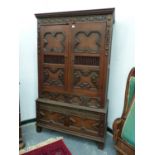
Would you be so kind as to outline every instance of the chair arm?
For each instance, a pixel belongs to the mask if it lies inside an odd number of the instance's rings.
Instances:
[[[113,126],[113,140],[116,141],[117,141],[118,137],[122,136],[121,135],[122,128],[124,121],[122,118],[118,118],[114,121]]]

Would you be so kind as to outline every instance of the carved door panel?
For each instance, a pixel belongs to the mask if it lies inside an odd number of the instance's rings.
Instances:
[[[102,84],[104,73],[105,75],[103,68],[105,61],[104,62],[105,52],[104,46],[105,42],[105,35],[106,23],[104,22],[98,22],[90,23],[86,22],[88,23],[76,23],[72,25],[72,44],[71,59],[72,57],[71,66],[71,72],[73,76],[70,77],[70,82],[71,80],[70,86],[70,90],[76,93],[79,93],[95,97],[103,95],[103,82]]]
[[[40,66],[39,65],[40,70],[39,82],[40,94],[42,97],[44,93],[43,92],[57,91],[64,92],[67,87],[67,68],[68,48],[68,34],[67,36],[68,30],[68,25],[55,25],[51,26],[41,26],[40,30],[41,34],[40,39],[40,46],[41,44],[39,56]]]

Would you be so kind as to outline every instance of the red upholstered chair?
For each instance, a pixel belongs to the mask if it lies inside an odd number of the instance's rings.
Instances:
[[[117,151],[117,155],[134,155],[135,153],[135,68],[132,68],[128,76],[126,87],[125,95],[124,106],[123,112],[121,117],[116,119],[113,124],[113,134],[114,132],[113,138],[115,142],[115,147]]]

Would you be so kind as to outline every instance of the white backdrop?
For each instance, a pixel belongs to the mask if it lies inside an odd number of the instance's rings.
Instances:
[[[38,95],[37,58],[37,21],[34,15],[36,13],[54,12],[79,10],[98,9],[111,7],[115,7],[115,22],[113,32],[112,49],[111,54],[110,75],[108,93],[109,103],[108,126],[112,129],[112,124],[115,118],[119,117],[122,112],[124,101],[125,86],[126,84],[127,76],[130,70],[134,65],[134,14],[135,12],[133,6],[131,9],[129,0],[123,1],[125,0],[114,0],[108,1],[104,0],[86,1],[80,0],[72,1],[64,0],[66,1],[56,0],[57,1],[51,0],[29,0],[27,1],[23,1],[19,3],[20,9],[20,26],[19,24],[20,32],[20,45],[19,62],[20,96],[21,120],[31,119],[36,117],[35,110],[35,100]]]

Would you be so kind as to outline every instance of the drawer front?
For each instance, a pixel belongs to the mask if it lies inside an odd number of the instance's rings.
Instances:
[[[97,97],[97,95],[90,94],[90,96],[81,95],[66,93],[51,92],[47,91],[43,91],[41,97],[42,98],[48,99],[61,102],[65,103],[69,103],[71,104],[83,106],[87,107],[96,108],[100,108],[101,106],[101,102],[100,97]]]
[[[105,118],[104,114],[97,113],[79,109],[80,110],[61,106],[53,105],[52,106],[44,103],[37,103],[37,123],[39,123],[43,125],[47,125],[52,127],[59,128],[72,131],[79,133],[85,134],[93,136],[103,137],[104,135]]]

